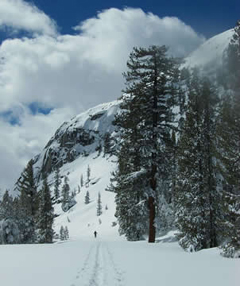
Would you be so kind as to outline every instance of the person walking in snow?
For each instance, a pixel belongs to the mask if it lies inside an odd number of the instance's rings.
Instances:
[[[94,231],[94,236],[96,239],[97,235],[97,231]]]

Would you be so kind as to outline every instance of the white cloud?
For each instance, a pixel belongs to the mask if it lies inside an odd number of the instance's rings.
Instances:
[[[18,170],[21,171],[19,163],[26,162],[26,158],[30,159],[32,155],[40,151],[43,146],[42,142],[47,140],[57,127],[54,114],[58,112],[58,119],[66,118],[66,110],[71,111],[71,117],[87,108],[103,102],[113,100],[121,95],[121,90],[124,86],[122,72],[126,70],[126,62],[131,51],[134,46],[165,45],[169,46],[172,54],[179,56],[186,55],[201,44],[205,40],[179,19],[170,17],[160,18],[150,13],[146,14],[140,9],[127,9],[123,10],[109,9],[98,14],[97,18],[88,19],[74,28],[80,33],[76,35],[59,35],[54,37],[44,34],[31,38],[5,40],[0,47],[0,106],[0,113],[20,105],[24,107],[34,101],[55,108],[48,116],[42,115],[38,117],[29,114],[21,119],[23,125],[11,127],[7,126],[3,127],[3,140],[8,141],[14,138],[11,148],[12,156],[7,157],[13,162],[9,165],[18,163]],[[39,142],[28,145],[30,133],[32,137],[31,142]],[[46,120],[45,126],[41,120]],[[43,136],[44,140],[38,140]],[[18,136],[22,140],[17,140]],[[11,132],[7,131],[10,127]],[[7,149],[8,144],[4,145]],[[2,147],[0,155],[4,148]],[[19,152],[22,148],[23,152]]]
[[[42,33],[52,35],[56,34],[56,26],[54,21],[48,17],[45,13],[41,11],[35,6],[31,3],[26,2],[22,0],[0,0],[0,27],[4,28],[5,27],[10,28],[15,31],[20,30],[25,30],[29,32],[38,33]]]
[[[23,107],[21,111],[21,126],[17,125],[12,125],[1,119],[0,120],[1,139],[0,142],[0,155],[1,159],[0,170],[0,189],[12,188],[26,164],[29,160],[39,153],[43,148],[56,130],[64,121],[69,120],[72,116],[73,110],[66,108],[61,108],[51,111],[48,115],[38,114],[34,116],[27,109]]]

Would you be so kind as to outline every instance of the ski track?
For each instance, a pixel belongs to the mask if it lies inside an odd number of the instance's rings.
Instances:
[[[77,273],[75,278],[75,282],[69,286],[124,286],[123,274],[121,270],[117,266],[114,260],[113,254],[109,249],[106,243],[98,241],[91,247],[83,265],[81,269]]]

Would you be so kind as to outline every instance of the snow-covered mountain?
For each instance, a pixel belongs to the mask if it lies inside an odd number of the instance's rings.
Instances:
[[[113,145],[117,130],[113,123],[114,117],[119,107],[120,101],[115,101],[106,104],[102,104],[90,109],[85,112],[78,115],[67,122],[64,122],[47,144],[42,152],[34,158],[35,176],[38,182],[44,175],[48,175],[56,169],[56,167],[62,167],[64,164],[73,162],[76,159],[80,157],[86,157],[95,152],[101,153],[101,150],[104,146],[104,142],[106,134],[109,134]]]
[[[79,189],[81,174],[86,181],[88,165],[91,168],[90,185],[81,187],[81,191],[76,196],[76,201],[78,203],[67,212],[63,212],[60,204],[55,204],[55,212],[58,216],[55,220],[55,231],[58,232],[61,226],[67,226],[69,230],[71,238],[83,237],[92,235],[95,229],[103,236],[108,237],[118,237],[118,228],[116,224],[114,194],[110,192],[105,191],[110,182],[111,174],[116,168],[116,158],[113,154],[118,142],[118,132],[117,128],[114,124],[114,118],[119,109],[120,101],[116,101],[99,105],[86,111],[78,115],[67,122],[64,122],[51,139],[41,153],[34,158],[34,172],[37,183],[41,186],[42,177],[47,176],[52,190],[53,190],[54,176],[56,168],[60,168],[60,174],[63,182],[63,178],[66,174],[70,181],[71,191]],[[187,57],[184,66],[191,68],[195,66],[215,67],[220,65],[222,60],[223,55],[232,37],[234,31],[231,29],[212,38],[207,41]],[[100,217],[96,215],[98,193],[101,194],[103,213]],[[104,147],[106,143],[106,138],[110,139],[111,152],[105,152]],[[84,201],[86,191],[90,192],[90,204],[85,204]]]
[[[67,122],[64,122],[49,141],[41,153],[34,158],[34,174],[40,189],[43,176],[47,176],[50,186],[53,192],[54,175],[56,168],[60,168],[60,175],[63,183],[63,178],[66,174],[69,179],[69,184],[72,191],[77,191],[75,199],[77,204],[67,212],[63,212],[61,208],[61,204],[55,204],[55,214],[59,216],[55,220],[54,226],[57,233],[59,232],[61,226],[68,227],[71,238],[91,236],[96,229],[102,236],[118,236],[118,232],[114,215],[115,211],[114,194],[104,191],[110,182],[111,173],[116,167],[116,157],[113,155],[118,135],[117,128],[114,124],[114,118],[119,108],[120,100],[108,103],[99,105],[86,111],[78,115]],[[97,208],[97,200],[99,192],[101,196],[103,214],[100,216],[96,216]],[[85,183],[87,176],[87,171],[88,165],[90,168],[90,183],[88,187]],[[91,203],[85,205],[85,196],[87,191],[89,191]],[[78,191],[81,176],[83,176],[84,185],[80,189],[80,194]],[[106,138],[110,141],[110,150],[105,150]]]

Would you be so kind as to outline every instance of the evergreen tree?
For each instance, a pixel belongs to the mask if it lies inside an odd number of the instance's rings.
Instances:
[[[83,175],[81,173],[80,182],[80,186],[83,187],[84,185]]]
[[[53,242],[53,238],[54,232],[52,226],[53,228],[53,222],[54,216],[51,198],[50,190],[47,181],[47,179],[44,179],[42,188],[40,191],[40,200],[38,214],[38,241],[41,243],[51,243]]]
[[[67,176],[64,177],[64,182],[62,188],[62,210],[65,212],[69,210],[70,208],[70,191],[69,180]]]
[[[37,189],[35,183],[33,168],[33,160],[30,160],[27,165],[27,166],[22,173],[16,184],[15,189],[20,192],[20,203],[19,218],[18,222],[21,234],[21,241],[24,243],[31,243],[35,242],[36,238],[36,224],[35,219],[38,207],[38,202]]]
[[[69,231],[67,226],[65,226],[64,232],[65,240],[68,240],[69,238]]]
[[[64,228],[65,227],[61,226],[60,231],[60,239],[61,241],[65,240],[65,233]]]
[[[55,202],[58,202],[59,200],[60,194],[60,190],[59,188],[61,184],[60,171],[58,167],[57,167],[55,172],[54,181],[54,198]]]
[[[86,183],[86,187],[89,187],[90,182],[91,170],[89,165],[88,164],[87,171],[87,176]]]
[[[116,123],[122,128],[121,143],[121,147],[118,157],[119,170],[116,177],[116,188],[115,186],[117,209],[116,216],[118,217],[121,233],[129,233],[128,239],[137,239],[142,237],[148,229],[149,233],[149,242],[155,242],[155,222],[157,198],[158,192],[163,193],[163,188],[169,188],[167,183],[169,174],[168,163],[172,152],[166,152],[171,140],[170,132],[173,128],[172,122],[173,118],[172,107],[174,103],[174,97],[176,93],[177,65],[175,60],[167,56],[167,50],[165,46],[159,47],[153,46],[147,49],[141,48],[134,48],[127,63],[128,68],[128,72],[124,74],[126,81],[125,95],[123,96],[122,111],[116,119]],[[133,232],[136,230],[129,228],[129,225],[141,226],[141,233],[137,230],[135,238]],[[148,227],[146,227],[146,216],[148,216]],[[129,224],[131,220],[140,220],[134,222]]]
[[[99,191],[98,195],[97,206],[97,216],[100,216],[102,213],[102,208],[101,195]]]
[[[104,146],[103,144],[104,152],[104,156],[107,154],[111,154],[111,150],[112,146],[110,133],[108,132],[106,132],[103,139],[104,139]]]
[[[87,191],[85,197],[85,204],[89,204],[90,202],[90,196],[89,191]]]
[[[220,111],[218,123],[218,137],[219,159],[219,167],[222,180],[222,201],[224,205],[224,219],[222,224],[223,246],[223,255],[229,257],[240,257],[240,146],[239,142],[240,126],[240,84],[239,80],[240,76],[240,21],[238,21],[233,38],[230,43],[225,60],[225,64],[224,68],[227,72],[225,77],[232,94],[227,94],[227,97],[224,97]]]
[[[2,201],[0,204],[0,243],[3,244],[12,244],[19,243],[20,241],[20,232],[17,223],[17,217],[14,208],[15,205],[12,198],[9,194],[9,193],[8,189],[4,194]]]
[[[14,218],[13,217],[13,198],[9,195],[9,191],[7,189],[5,193],[4,193],[2,201],[0,203],[0,219]]]
[[[220,197],[216,187],[216,152],[215,146],[216,144],[215,138],[216,134],[215,125],[215,110],[217,99],[216,94],[214,89],[206,79],[200,79],[198,72],[195,70],[191,79],[187,110],[186,119],[181,136],[178,149],[178,170],[176,200],[176,209],[177,225],[180,231],[179,238],[182,247],[191,251],[217,246],[218,221],[221,215]]]

